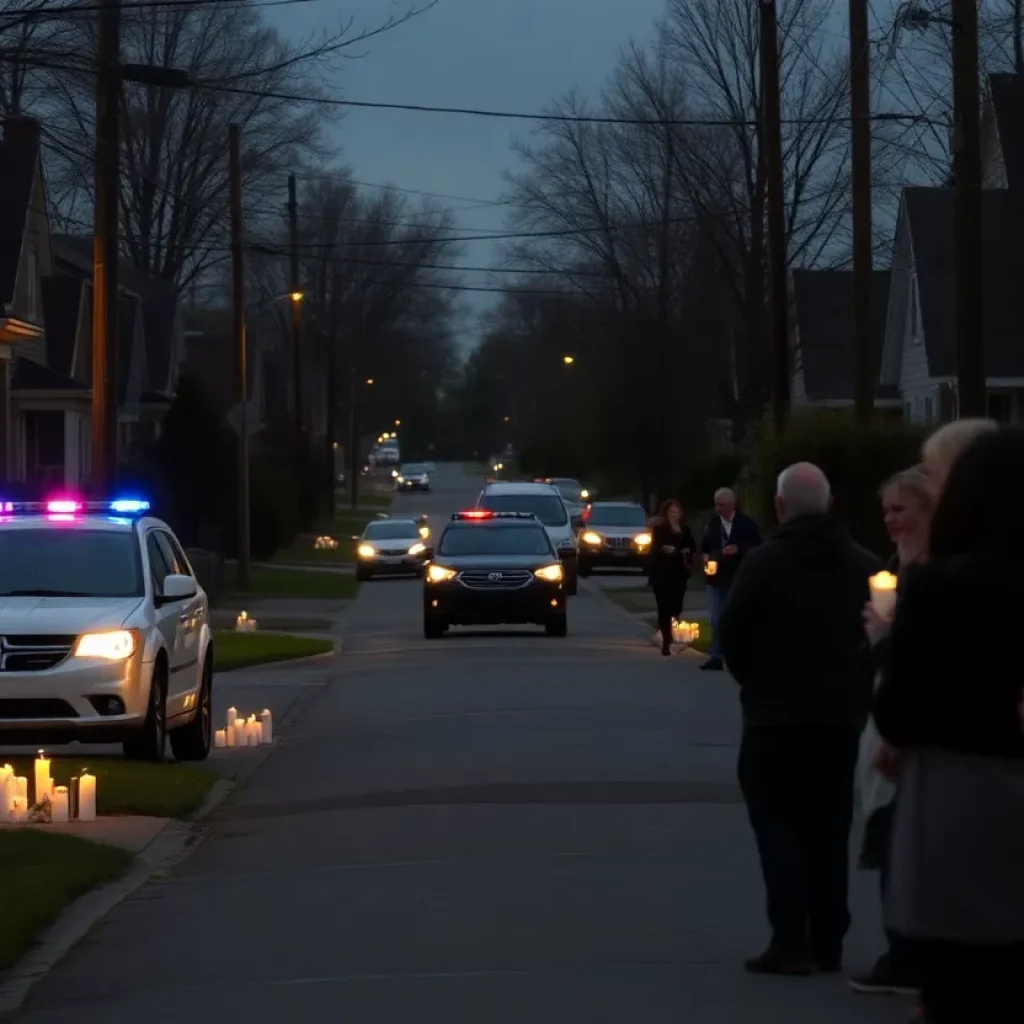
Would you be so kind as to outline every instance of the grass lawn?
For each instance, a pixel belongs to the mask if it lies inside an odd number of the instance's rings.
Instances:
[[[97,813],[103,815],[146,815],[161,817],[181,818],[197,810],[202,804],[209,790],[218,777],[215,773],[191,764],[133,762],[112,756],[87,757],[76,754],[66,756],[52,755],[51,774],[58,785],[67,785],[71,777],[80,774],[85,767],[97,778]],[[31,781],[33,774],[31,758],[15,758],[12,762],[18,774],[26,776]]]
[[[275,633],[239,633],[232,630],[217,630],[214,637],[215,660],[215,671],[221,672],[268,663],[291,660],[327,653],[333,650],[333,645],[330,641],[317,638]]]
[[[99,884],[115,879],[125,872],[133,859],[129,852],[75,837],[43,832],[33,829],[0,830],[0,875],[4,880],[3,912],[0,916],[0,971],[13,966],[31,947],[41,933],[55,921],[67,905]]]
[[[265,597],[331,599],[348,599],[354,597],[358,586],[353,573],[336,573],[311,570],[307,571],[265,566],[253,566],[251,572],[251,586],[249,595]],[[232,564],[225,567],[225,592],[235,596],[244,596],[237,588],[237,566]]]
[[[271,561],[286,565],[334,566],[351,565],[354,559],[353,542],[349,539],[353,533],[338,531],[328,534],[338,541],[338,547],[334,549],[319,549],[314,546],[314,538],[310,536],[299,537],[291,544],[275,553]]]
[[[374,508],[386,509],[391,506],[393,498],[393,493],[377,491],[365,491],[358,495],[358,505]]]

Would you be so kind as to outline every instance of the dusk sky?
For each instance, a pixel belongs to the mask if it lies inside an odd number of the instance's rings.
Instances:
[[[348,99],[539,112],[550,100],[574,88],[589,96],[596,96],[614,66],[618,52],[631,39],[649,39],[664,0],[440,0],[435,7],[413,21],[364,45],[365,58],[349,62],[338,75],[336,85]],[[355,179],[465,198],[469,202],[452,202],[461,234],[503,229],[505,212],[501,207],[480,208],[479,201],[497,200],[505,189],[500,174],[511,166],[510,139],[528,135],[530,122],[423,113],[352,109],[335,131]],[[265,11],[269,20],[294,39],[315,30],[336,28],[341,19],[354,18],[354,28],[371,29],[405,6],[383,0],[323,0]],[[466,245],[462,263],[488,266],[495,257],[493,242]],[[466,274],[465,283],[488,284],[486,274]],[[472,306],[484,309],[494,298],[480,295]]]

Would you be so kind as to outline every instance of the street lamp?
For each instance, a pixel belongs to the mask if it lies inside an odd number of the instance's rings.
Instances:
[[[367,378],[365,382],[368,385],[373,385],[374,383],[374,379],[372,378]]]
[[[573,365],[576,359],[571,355],[563,355],[562,360],[564,365],[569,366]]]
[[[290,292],[289,296],[290,300],[294,303],[300,303],[304,297],[304,293],[300,291]]]
[[[394,422],[394,426],[397,427],[401,426],[401,420],[399,419],[395,419]]]

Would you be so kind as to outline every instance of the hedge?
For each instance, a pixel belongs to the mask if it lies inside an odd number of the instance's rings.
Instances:
[[[854,538],[880,555],[888,553],[892,549],[884,531],[878,493],[880,486],[893,474],[918,463],[923,436],[921,430],[898,419],[878,416],[866,424],[859,422],[850,410],[816,410],[796,413],[781,436],[769,425],[763,426],[757,439],[753,460],[747,465],[741,488],[741,500],[745,510],[768,527],[775,525],[774,498],[778,474],[789,465],[802,461],[812,462],[825,472],[832,486],[835,515],[850,531]]]

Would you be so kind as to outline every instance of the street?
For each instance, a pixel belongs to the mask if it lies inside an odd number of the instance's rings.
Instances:
[[[321,687],[311,708],[212,823],[208,841],[167,880],[153,882],[116,910],[34,992],[21,1019],[29,1023],[146,1024],[338,1020],[350,1024],[541,1022],[755,1024],[892,1024],[907,1017],[906,1001],[853,995],[842,978],[782,979],[744,975],[741,962],[767,941],[754,847],[734,777],[739,718],[735,688],[727,675],[702,675],[697,657],[660,658],[643,627],[601,595],[597,577],[570,603],[568,639],[547,639],[539,631],[461,632],[433,642],[423,640],[418,581],[366,583],[352,608],[342,655],[294,670]],[[449,513],[472,504],[480,484],[456,466],[440,466],[434,493],[396,498],[394,514],[427,512],[437,533]],[[856,873],[847,969],[865,969],[881,947],[876,876]]]

